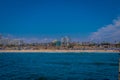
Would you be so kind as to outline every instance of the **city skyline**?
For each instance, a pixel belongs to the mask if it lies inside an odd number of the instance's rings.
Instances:
[[[0,34],[6,35],[10,35],[8,36],[13,38],[32,39],[37,39],[42,40],[47,39],[51,40],[54,39],[58,39],[64,36],[70,36],[73,40],[78,41],[88,41],[92,40],[101,41],[107,40],[105,41],[116,41],[114,40],[120,41],[119,35],[120,33],[120,4],[119,6],[120,1],[118,0],[107,0],[101,1],[91,0],[73,0],[56,0],[50,0],[52,1],[46,0],[28,0],[14,0],[8,1],[10,0],[3,0],[5,1],[0,1],[0,12],[1,10],[0,17]]]

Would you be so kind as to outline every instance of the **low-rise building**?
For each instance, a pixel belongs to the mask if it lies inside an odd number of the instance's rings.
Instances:
[[[10,41],[9,44],[10,45],[20,45],[24,44],[24,41],[19,39],[14,39]]]

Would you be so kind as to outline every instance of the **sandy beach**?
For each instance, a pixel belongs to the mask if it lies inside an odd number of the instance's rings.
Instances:
[[[49,53],[54,52],[56,53],[57,51],[58,53],[65,52],[65,53],[70,52],[77,52],[75,53],[84,52],[108,52],[106,53],[111,52],[109,53],[116,52],[114,53],[118,52],[117,53],[120,51],[110,50],[0,50],[0,53],[9,52],[49,52],[47,53],[51,52]]]

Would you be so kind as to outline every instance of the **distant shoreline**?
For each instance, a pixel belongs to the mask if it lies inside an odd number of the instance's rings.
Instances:
[[[61,53],[64,52],[62,53],[66,52],[64,53],[73,52],[77,53],[82,52],[105,52],[109,53],[107,52],[114,53],[119,53],[119,51],[113,50],[0,50],[0,53],[6,53],[7,51],[7,53],[11,52],[15,53],[16,52],[42,52],[53,53],[51,52],[55,53],[53,52],[59,53]]]

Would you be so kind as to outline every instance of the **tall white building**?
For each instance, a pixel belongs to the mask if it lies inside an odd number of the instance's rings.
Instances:
[[[64,36],[66,37],[61,38],[62,45],[67,46],[68,46],[70,42],[70,38],[68,36]]]

